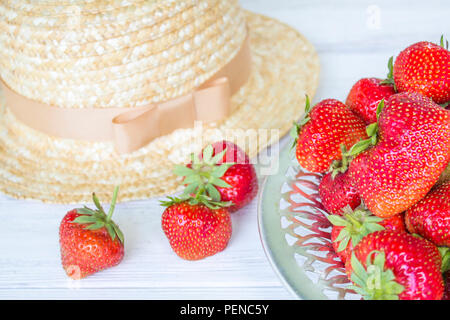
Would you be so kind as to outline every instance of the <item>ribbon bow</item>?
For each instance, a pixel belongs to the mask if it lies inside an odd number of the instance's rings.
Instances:
[[[228,79],[223,77],[207,83],[202,88],[184,96],[159,104],[149,106],[142,109],[126,112],[117,116],[112,120],[114,132],[114,139],[116,150],[120,153],[127,153],[138,149],[156,138],[170,133],[177,129],[194,127],[194,121],[202,121],[209,122],[221,120],[229,115],[230,111],[230,88]]]

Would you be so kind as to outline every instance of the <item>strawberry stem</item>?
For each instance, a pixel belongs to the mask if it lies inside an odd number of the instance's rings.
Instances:
[[[357,219],[352,216],[352,214],[345,214],[345,218],[350,221],[353,226],[358,230],[360,229],[362,225]]]
[[[330,172],[331,172],[333,180],[338,174],[339,173],[345,173],[348,169],[349,164],[351,160],[348,154],[345,144],[341,144],[340,148],[342,157],[341,160],[334,160],[331,165],[329,171]]]

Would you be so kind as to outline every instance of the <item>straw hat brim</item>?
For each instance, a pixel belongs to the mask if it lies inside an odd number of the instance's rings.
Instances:
[[[239,142],[246,139],[255,142],[246,149],[251,158],[285,134],[304,111],[305,95],[314,96],[317,87],[319,75],[319,61],[313,45],[294,29],[273,19],[246,11],[252,57],[252,73],[246,84],[232,98],[233,114],[223,122],[190,129],[180,129],[169,135],[158,138],[143,148],[130,154],[118,155],[110,143],[96,143],[57,138],[38,132],[18,122],[2,101],[0,124],[0,191],[15,198],[24,199],[36,199],[50,203],[72,203],[89,202],[94,190],[103,201],[109,201],[114,185],[121,185],[119,201],[134,200],[172,194],[180,189],[180,179],[174,176],[172,171],[175,164],[185,163],[192,152],[199,152],[205,143],[225,138]],[[271,134],[270,130],[277,130],[277,134]]]

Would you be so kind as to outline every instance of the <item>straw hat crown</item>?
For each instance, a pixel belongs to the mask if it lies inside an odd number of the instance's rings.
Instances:
[[[286,133],[303,112],[306,94],[312,98],[317,88],[319,73],[319,61],[313,45],[296,30],[274,19],[241,9],[237,0],[0,0],[0,79],[0,139],[0,192],[22,199],[36,199],[53,203],[76,203],[90,201],[93,190],[102,199],[108,202],[114,186],[120,185],[119,201],[141,199],[170,194],[180,189],[180,181],[173,173],[174,165],[188,162],[190,153],[198,153],[207,143],[224,139],[235,142],[252,157]]]
[[[134,107],[167,100],[186,94],[206,81],[234,57],[241,47],[247,35],[245,16],[237,1],[203,0],[108,1],[76,0],[55,1],[1,0],[0,8],[0,44],[0,76],[14,91],[28,98],[62,108]]]

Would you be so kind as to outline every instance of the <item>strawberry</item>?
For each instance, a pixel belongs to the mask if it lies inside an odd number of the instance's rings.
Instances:
[[[384,217],[392,216],[406,210],[425,196],[437,181],[450,160],[450,111],[444,109],[430,100],[417,93],[400,93],[392,96],[387,100],[384,107],[384,99],[380,104],[378,110],[378,122],[368,126],[367,131],[370,138],[355,144],[349,152],[349,156],[356,156],[350,164],[349,171],[355,182],[358,191],[368,209],[377,216]]]
[[[368,300],[440,300],[444,292],[444,285],[441,270],[442,259],[439,250],[432,243],[425,239],[413,236],[405,232],[399,232],[385,230],[372,233],[366,236],[355,246],[350,259],[346,262],[346,270],[354,284],[351,288]]]
[[[365,236],[373,232],[381,230],[390,230],[400,232],[406,232],[403,216],[401,214],[393,216],[389,218],[383,219],[373,215],[369,210],[359,209],[353,211],[347,206],[344,210],[344,215],[341,217],[334,215],[329,215],[328,218],[332,224],[331,239],[333,248],[345,265],[353,249]]]
[[[353,210],[361,204],[361,199],[351,178],[347,171],[344,173],[338,173],[333,178],[333,173],[329,173],[324,176],[319,185],[319,193],[322,204],[328,213],[340,215],[342,214],[342,209],[348,205]]]
[[[319,185],[319,194],[323,206],[327,211],[328,213],[333,214],[342,215],[342,209],[348,206],[353,210],[361,204],[361,201],[359,195],[353,182],[347,171],[349,158],[346,155],[347,151],[346,150],[345,145],[341,145],[342,160],[338,161],[333,161],[330,172],[324,175]]]
[[[387,218],[383,218],[383,219],[380,223],[386,230],[399,231],[401,231],[406,232],[407,230],[405,222],[405,213],[401,213]]]
[[[440,46],[433,43],[424,41],[416,43],[408,47],[398,55],[393,66],[393,79],[398,92],[416,92],[430,98],[435,102],[439,104],[445,104],[450,101],[450,52],[448,49],[448,42],[445,48],[443,37],[441,37],[441,44]]]
[[[174,252],[180,257],[187,260],[198,260],[215,254],[225,249],[228,243],[232,233],[232,225],[229,212],[226,208],[224,203],[219,203],[208,201],[207,197],[197,196],[197,198],[171,198],[167,201],[162,201],[162,205],[166,207],[162,215],[162,228]],[[199,201],[196,199],[204,199]]]
[[[418,234],[431,241],[438,246],[445,246],[450,247],[450,181],[434,188],[421,200],[406,211],[405,219],[409,232]]]
[[[114,210],[118,192],[118,186],[114,191],[113,199],[107,216],[95,194],[93,194],[93,198],[97,209],[93,210],[86,207],[72,210],[67,213],[62,220],[59,231],[62,265],[68,276],[74,279],[80,279],[110,267],[116,266],[122,261],[124,254],[124,238],[123,234],[119,228],[111,219]]]
[[[332,99],[327,99],[320,102],[311,109],[309,98],[306,98],[305,117],[299,124],[295,124],[291,132],[295,140],[296,148],[296,157],[300,165],[305,169],[312,172],[322,173],[326,172],[334,160],[341,160],[341,155],[340,145],[344,144],[348,149],[361,139],[366,139],[365,125],[363,121],[354,114],[348,107],[338,100]]]
[[[389,98],[392,95],[396,93],[393,85],[383,83],[383,79],[373,78],[363,78],[356,82],[351,89],[346,100],[346,104],[351,110],[368,124],[372,123],[377,121],[376,112],[377,107],[381,100]]]
[[[245,152],[235,144],[228,141],[219,141],[204,148],[201,155],[197,156],[192,155],[192,162],[186,166],[178,166],[174,169],[176,174],[184,177],[183,183],[187,185],[185,192],[188,194],[203,194],[209,197],[215,201],[230,202],[234,204],[227,208],[229,212],[234,212],[240,209],[249,203],[256,195],[258,191],[258,182],[256,172],[254,166],[250,162],[249,158]]]

